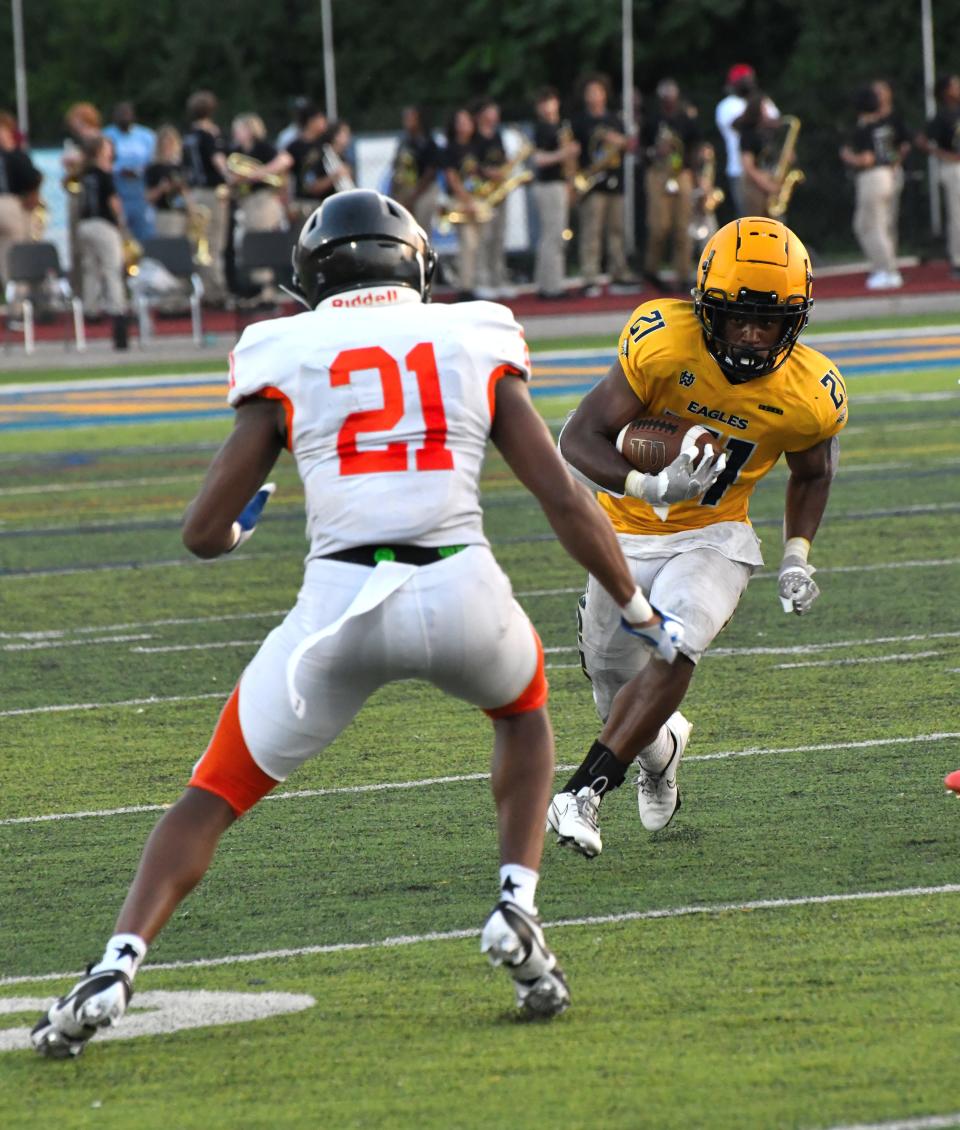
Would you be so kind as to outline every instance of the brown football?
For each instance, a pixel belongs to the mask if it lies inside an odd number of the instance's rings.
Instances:
[[[631,465],[642,472],[649,474],[657,474],[679,456],[683,447],[695,443],[701,454],[707,443],[711,443],[716,451],[719,442],[707,429],[679,417],[659,416],[646,416],[628,423],[620,432],[616,441],[616,447]]]

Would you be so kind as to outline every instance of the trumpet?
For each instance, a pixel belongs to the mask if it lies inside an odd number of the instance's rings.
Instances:
[[[350,172],[349,168],[336,151],[333,146],[328,143],[322,147],[322,159],[325,172],[332,179],[334,190],[340,192],[355,189],[356,185]]]
[[[769,197],[767,205],[768,215],[773,218],[780,218],[786,213],[793,192],[796,186],[805,180],[805,175],[802,170],[791,168],[795,155],[797,138],[802,124],[798,117],[784,114],[779,121],[787,127],[773,175],[780,185],[779,189]]]
[[[264,164],[255,158],[240,152],[235,152],[228,155],[226,162],[228,170],[236,177],[249,182],[254,182],[278,189],[284,186],[284,178],[282,174],[274,173],[263,173]]]

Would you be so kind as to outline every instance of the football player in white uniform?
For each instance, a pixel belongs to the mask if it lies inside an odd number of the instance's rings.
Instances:
[[[490,550],[483,529],[478,484],[487,438],[491,438],[524,485],[537,497],[562,544],[606,589],[632,630],[661,658],[671,662],[682,628],[652,610],[633,580],[609,522],[589,493],[567,471],[528,394],[529,355],[511,311],[490,302],[428,305],[436,258],[424,232],[395,200],[358,189],[333,195],[308,219],[294,251],[295,285],[309,312],[248,326],[231,358],[229,400],[236,410],[234,427],[184,517],[183,542],[201,558],[229,553],[250,535],[272,486],[263,483],[286,445],[304,482],[310,547],[298,602],[244,670],[186,790],[155,826],[101,962],[41,1017],[32,1034],[38,1052],[55,1057],[76,1056],[98,1029],[122,1017],[148,945],[207,870],[221,836],[234,821],[307,759],[320,753],[347,725],[373,691],[391,680],[420,677],[486,711],[494,726],[492,780],[500,843],[500,895],[482,930],[481,949],[513,978],[518,1006],[530,1016],[553,1016],[569,1003],[568,987],[538,923],[535,897],[554,759],[542,646]]]

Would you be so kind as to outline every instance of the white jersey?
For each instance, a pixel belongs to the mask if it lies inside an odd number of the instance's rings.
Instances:
[[[480,473],[493,418],[495,382],[509,372],[529,380],[530,362],[522,330],[506,307],[486,301],[427,305],[408,287],[374,287],[334,295],[312,311],[247,326],[231,357],[229,403],[234,406],[252,395],[282,400],[287,418],[287,438],[305,488],[310,559],[355,546],[375,544],[486,545],[479,499]]]

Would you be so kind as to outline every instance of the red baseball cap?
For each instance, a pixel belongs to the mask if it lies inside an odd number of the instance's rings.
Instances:
[[[754,69],[751,65],[744,63],[733,64],[727,73],[727,82],[732,85],[747,79],[751,79],[755,77],[755,73]]]

